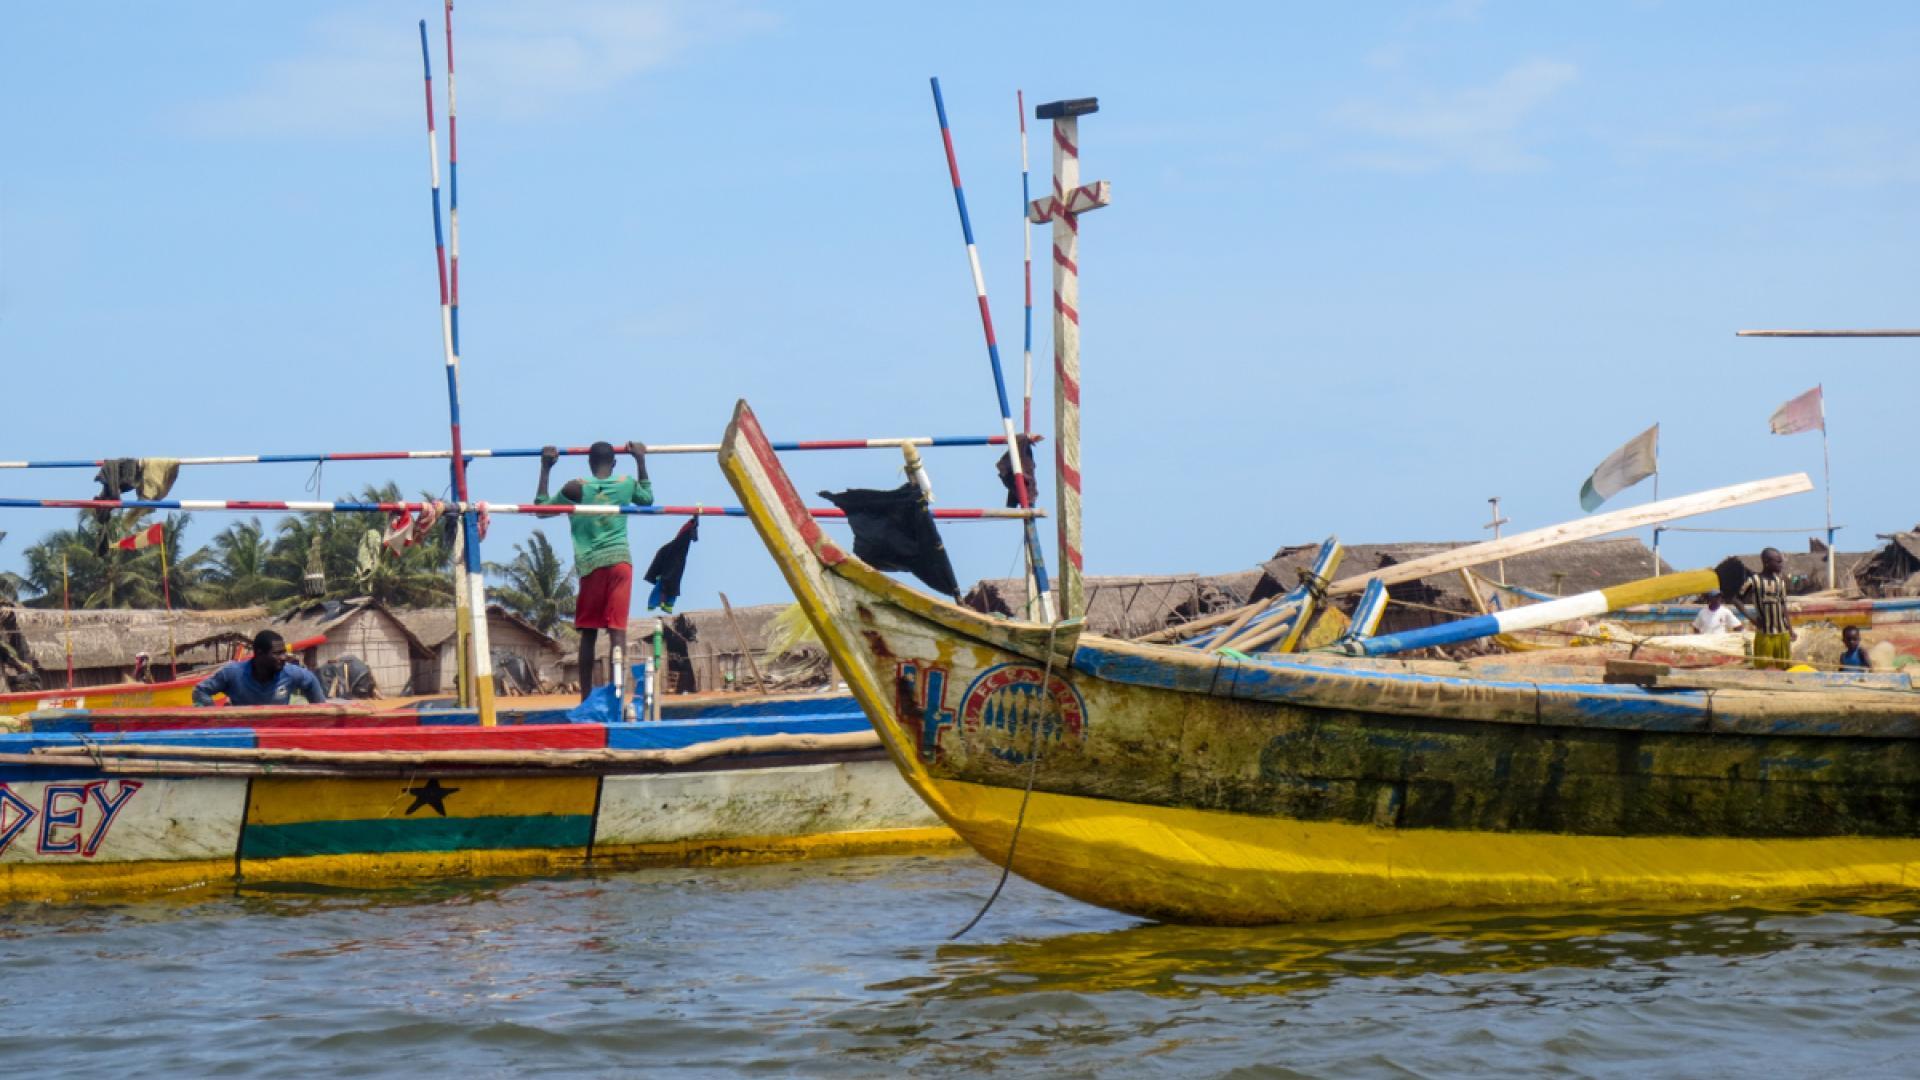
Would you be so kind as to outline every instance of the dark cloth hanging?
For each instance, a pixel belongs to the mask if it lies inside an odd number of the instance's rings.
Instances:
[[[100,489],[95,498],[110,501],[119,501],[126,492],[137,492],[140,476],[140,462],[136,459],[104,459],[94,478]],[[96,544],[96,555],[105,556],[110,543],[111,530],[109,526],[114,511],[104,508],[96,508],[93,512],[94,518],[101,528]]]
[[[699,516],[694,516],[682,525],[673,538],[656,552],[643,578],[654,585],[648,600],[648,610],[659,609],[670,614],[681,593],[682,579],[685,571],[691,544],[698,540]]]
[[[836,493],[823,491],[819,494],[845,512],[854,534],[853,553],[880,571],[908,571],[940,595],[958,598],[957,579],[922,491],[911,482],[889,491],[856,489]]]
[[[996,468],[1000,479],[1006,490],[1006,508],[1016,508],[1020,505],[1011,462],[1011,450],[999,457]],[[1035,460],[1031,438],[1020,434],[1016,439],[1019,446],[1024,474],[1027,480],[1029,493],[1037,504],[1037,491],[1033,484],[1035,473]]]

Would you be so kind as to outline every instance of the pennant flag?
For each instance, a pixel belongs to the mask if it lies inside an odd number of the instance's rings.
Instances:
[[[841,492],[819,492],[822,496],[847,513],[847,521],[854,534],[854,554],[879,570],[909,572],[943,596],[958,597],[957,580],[923,493],[918,486],[910,482],[888,491],[857,489]]]
[[[164,538],[164,526],[157,523],[145,529],[136,532],[118,541],[116,546],[122,550],[135,551],[161,544]]]
[[[1824,408],[1822,386],[1817,386],[1778,407],[1770,419],[1771,433],[1785,435],[1814,430],[1824,430]]]
[[[681,593],[682,581],[686,567],[691,544],[698,540],[699,517],[695,516],[682,525],[673,538],[656,552],[643,578],[654,586],[648,600],[648,610],[659,609],[670,614]]]
[[[1654,474],[1657,470],[1657,453],[1659,425],[1656,424],[1631,440],[1605,459],[1583,485],[1580,492],[1580,503],[1584,511],[1590,512],[1598,508],[1605,500]]]

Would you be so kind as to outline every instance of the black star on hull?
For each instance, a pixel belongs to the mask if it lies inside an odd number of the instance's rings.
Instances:
[[[424,784],[406,789],[406,793],[414,797],[414,801],[405,812],[405,816],[411,816],[424,807],[430,807],[442,817],[448,816],[443,802],[447,797],[458,792],[459,788],[442,786],[437,778],[431,778]]]

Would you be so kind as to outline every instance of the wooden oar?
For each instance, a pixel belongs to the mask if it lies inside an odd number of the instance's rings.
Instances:
[[[1694,493],[1454,549],[1333,582],[1328,591],[1329,597],[1360,592],[1369,581],[1378,580],[1391,586],[1601,536],[1810,491],[1814,487],[1806,473],[1798,473]],[[1234,621],[1246,610],[1241,607],[1134,639],[1143,643],[1188,636],[1206,628]],[[1267,606],[1271,601],[1259,601],[1255,608]]]

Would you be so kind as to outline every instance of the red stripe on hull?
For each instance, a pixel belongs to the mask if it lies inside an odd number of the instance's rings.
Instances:
[[[421,726],[405,728],[263,731],[256,737],[261,748],[274,748],[340,751],[418,750],[550,750],[601,749],[607,746],[606,728],[597,724],[567,724],[500,727],[454,726]]]
[[[809,512],[783,469],[755,415],[750,409],[742,408],[739,418],[739,430],[775,490],[783,508],[795,528],[821,561],[831,566],[844,562],[847,556],[827,537]]]

